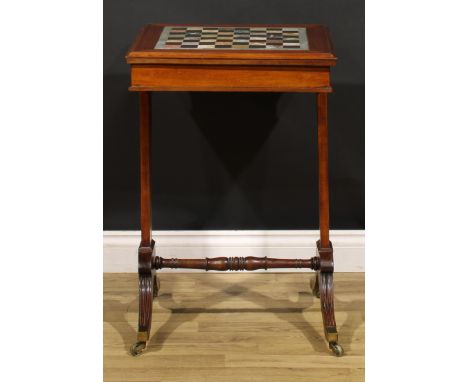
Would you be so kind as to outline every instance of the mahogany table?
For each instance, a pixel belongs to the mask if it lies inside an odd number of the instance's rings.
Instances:
[[[330,67],[337,64],[327,27],[319,25],[148,25],[141,30],[126,57],[127,63],[131,65],[131,82],[130,91],[138,92],[140,104],[140,130],[141,240],[138,252],[139,294],[139,315],[137,341],[130,349],[131,355],[140,355],[145,348],[150,334],[153,299],[158,295],[159,285],[155,270],[165,268],[186,268],[225,271],[251,270],[277,268],[305,268],[317,271],[312,293],[320,299],[325,337],[333,353],[340,357],[344,352],[339,344],[334,313],[333,282],[333,248],[329,236],[328,130],[327,103],[327,94],[332,91],[330,80]],[[285,92],[316,92],[318,143],[318,167],[320,238],[317,242],[317,256],[306,259],[279,259],[264,257],[225,257],[198,259],[164,259],[155,254],[155,242],[152,237],[151,180],[151,118],[150,95],[154,91]]]

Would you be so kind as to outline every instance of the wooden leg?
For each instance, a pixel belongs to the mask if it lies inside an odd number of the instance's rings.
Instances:
[[[323,248],[329,248],[329,191],[328,168],[328,118],[327,97],[327,93],[317,93],[317,114],[318,136],[318,160],[319,206],[320,241]]]
[[[150,247],[152,240],[152,217],[151,194],[151,92],[139,92],[140,104],[140,213],[141,235],[141,247]]]
[[[317,247],[320,258],[320,270],[317,275],[317,279],[314,288],[314,293],[318,286],[325,336],[330,348],[337,357],[343,355],[343,350],[338,343],[338,336],[335,319],[334,308],[333,283],[333,273],[334,269],[332,244],[329,239],[329,187],[328,164],[328,99],[326,93],[317,93],[318,151],[318,163],[319,169],[318,174],[319,182],[319,209],[320,231],[320,239],[317,243]]]
[[[319,279],[320,299],[322,315],[325,337],[329,344],[329,348],[333,351],[336,356],[343,356],[343,350],[341,346],[338,342],[338,333],[336,328],[336,324],[334,312],[333,280],[333,272],[319,272]]]
[[[132,345],[130,353],[135,356],[141,354],[145,348],[150,335],[152,315],[152,309],[155,287],[154,289],[155,272],[152,268],[152,262],[155,255],[154,250],[155,244],[152,238],[152,221],[151,198],[151,94],[148,92],[139,92],[140,102],[140,209],[141,231],[141,240],[138,252],[139,294],[139,316],[138,325],[137,342]]]
[[[312,292],[315,297],[320,298],[319,279],[319,272],[316,272],[315,274],[314,281],[315,279],[314,283],[311,278],[310,282],[310,286],[312,290]]]
[[[153,299],[157,297],[159,292],[160,286],[160,281],[156,274],[156,272],[154,272],[153,281]]]

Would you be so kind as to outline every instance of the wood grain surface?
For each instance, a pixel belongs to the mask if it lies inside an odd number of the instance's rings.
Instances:
[[[331,92],[329,68],[324,67],[317,68],[303,67],[273,66],[196,65],[144,65],[134,64],[131,69],[131,91],[140,91],[144,90],[157,91],[239,91],[310,92]]]
[[[194,60],[201,59],[205,60],[205,64],[209,64],[211,60],[216,60],[215,64],[220,61],[225,61],[228,66],[231,60],[238,60],[245,65],[263,65],[265,60],[270,60],[276,62],[280,61],[282,65],[301,65],[334,66],[337,59],[335,55],[328,28],[322,25],[308,24],[284,24],[272,25],[260,24],[238,25],[218,25],[216,26],[281,27],[299,27],[306,28],[308,40],[309,49],[301,51],[269,50],[233,50],[229,51],[212,49],[154,49],[163,28],[170,24],[151,24],[143,27],[134,41],[126,56],[127,64],[149,63],[158,64],[163,63],[168,59],[187,59]],[[176,26],[174,23],[169,25]]]
[[[244,49],[234,50],[212,49],[155,49],[156,44],[166,24],[151,24],[143,27],[126,55],[126,62],[131,65],[131,85],[128,90],[141,92],[152,91],[210,91],[311,92],[324,93],[331,92],[330,67],[336,65],[336,58],[327,26],[312,24],[276,25],[249,25],[249,27],[296,27],[305,28],[308,41],[308,50]]]
[[[184,381],[196,382],[283,381],[306,382],[325,380],[329,382],[364,381],[364,273],[334,273],[335,313],[341,342],[346,354],[340,358],[332,356],[323,335],[320,301],[312,295],[308,282],[315,277],[314,272],[288,274],[283,273],[173,274],[160,274],[161,288],[153,306],[153,324],[147,350],[139,357],[131,357],[128,353],[129,346],[135,341],[138,317],[138,274],[104,274],[104,381]]]

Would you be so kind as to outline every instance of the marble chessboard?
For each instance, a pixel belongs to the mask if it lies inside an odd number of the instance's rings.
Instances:
[[[228,27],[206,26],[166,26],[162,31],[160,37],[153,49],[214,49],[219,50],[223,49],[228,50],[308,50],[308,44],[306,28],[296,27]]]

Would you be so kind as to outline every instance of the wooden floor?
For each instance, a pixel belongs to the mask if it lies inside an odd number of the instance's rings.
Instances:
[[[331,355],[324,340],[319,300],[313,297],[309,288],[309,279],[315,275],[311,273],[160,273],[161,287],[160,294],[153,306],[153,324],[149,346],[144,354],[135,358],[130,356],[128,350],[135,340],[138,311],[136,274],[104,274],[104,381],[158,381],[203,382],[278,381],[310,382],[364,381],[364,273],[335,273],[335,293],[336,317],[340,338],[345,354],[341,359]]]

